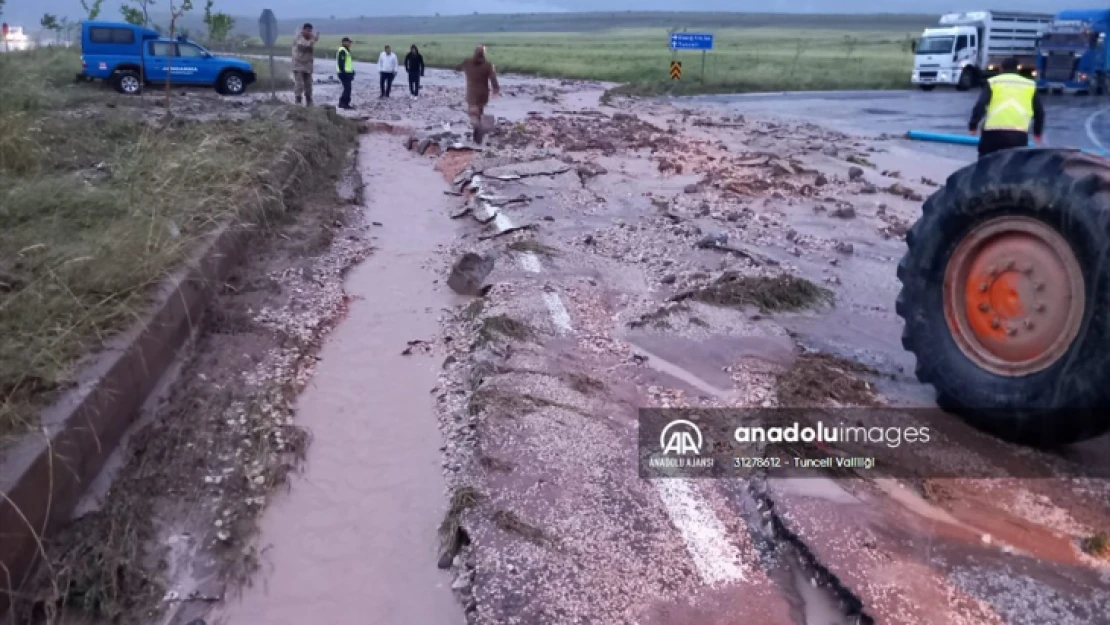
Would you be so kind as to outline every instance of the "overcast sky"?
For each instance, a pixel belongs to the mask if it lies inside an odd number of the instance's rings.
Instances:
[[[733,0],[537,0],[412,0],[405,2],[390,0],[364,0],[360,2],[316,3],[299,0],[216,0],[217,9],[239,16],[257,16],[264,8],[272,8],[281,19],[304,17],[349,17],[383,15],[421,15],[444,14],[546,12],[557,11],[666,10],[732,11],[753,9]],[[886,12],[934,13],[977,9],[963,1],[944,1],[926,4],[915,0],[771,0],[759,4],[767,12],[839,13]],[[76,19],[82,16],[79,0],[8,0],[2,20],[30,28],[36,27],[43,12]],[[1006,9],[1051,12],[1069,8],[1100,7],[1099,2],[1067,0],[1010,0],[1004,4]],[[119,15],[120,0],[106,0],[101,19],[116,19]],[[157,7],[164,10],[167,0],[157,0]],[[199,11],[205,0],[193,0]]]

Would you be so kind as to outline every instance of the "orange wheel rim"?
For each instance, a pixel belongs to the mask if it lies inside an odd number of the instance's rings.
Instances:
[[[944,282],[944,307],[946,320],[952,335],[963,353],[980,367],[999,375],[1020,376],[1043,370],[1055,363],[1067,352],[1077,336],[1082,323],[1085,301],[1082,271],[1067,241],[1053,228],[1037,220],[1021,217],[1005,217],[988,221],[976,227],[956,247],[946,267]]]

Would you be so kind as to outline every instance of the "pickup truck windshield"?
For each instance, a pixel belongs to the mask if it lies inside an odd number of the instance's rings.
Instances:
[[[942,37],[925,37],[919,40],[916,50],[916,55],[943,54],[952,53],[955,38],[950,36]]]

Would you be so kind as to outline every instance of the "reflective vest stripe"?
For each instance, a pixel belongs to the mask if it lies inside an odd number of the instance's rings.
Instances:
[[[1036,90],[1036,84],[1032,81],[1016,75],[1001,75],[988,80],[991,90],[991,100],[988,107],[983,130],[1013,130],[1027,133],[1033,117],[1033,100]]]
[[[338,73],[353,73],[353,61],[350,52],[345,47],[340,47],[336,54],[336,65]],[[345,59],[341,59],[345,53]]]

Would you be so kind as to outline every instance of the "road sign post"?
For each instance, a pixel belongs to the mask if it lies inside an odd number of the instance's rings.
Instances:
[[[264,45],[268,48],[270,72],[271,99],[276,101],[274,47],[278,34],[278,27],[276,17],[274,13],[271,9],[265,9],[262,13],[259,19],[260,37]]]
[[[6,51],[10,51],[8,38],[10,30],[8,23],[4,22],[0,28],[0,32],[2,32],[2,36],[4,41],[5,49]]]
[[[670,48],[672,51],[672,59],[677,58],[677,52],[681,50],[702,51],[701,78],[704,83],[705,73],[706,53],[714,48],[714,35],[711,33],[700,33],[672,32],[670,36]],[[673,77],[673,64],[672,62],[672,79]]]

